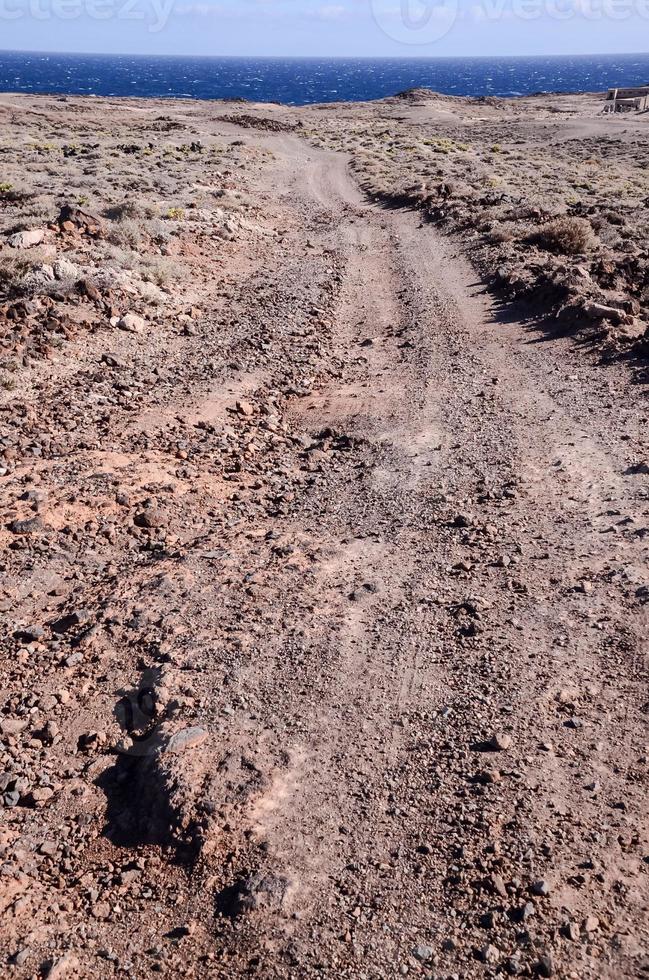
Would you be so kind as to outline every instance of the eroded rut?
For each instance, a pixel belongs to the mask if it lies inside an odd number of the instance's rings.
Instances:
[[[347,175],[344,159],[316,151],[289,136],[246,136],[274,152],[272,206],[291,215],[286,241],[269,244],[259,306],[251,315],[257,332],[238,381],[194,382],[164,410],[198,420],[208,454],[164,502],[162,523],[185,529],[147,565],[116,556],[115,567],[84,586],[84,603],[103,603],[102,665],[107,635],[112,654],[98,693],[108,717],[111,689],[130,679],[139,713],[112,769],[98,759],[88,763],[108,801],[109,825],[81,852],[87,870],[109,859],[124,872],[125,856],[140,877],[102,883],[106,908],[83,938],[62,934],[88,975],[99,975],[96,950],[107,943],[119,964],[132,957],[136,976],[182,969],[184,975],[285,977],[502,976],[636,977],[647,967],[646,678],[647,476],[637,465],[642,430],[619,382],[585,368],[579,352],[563,339],[541,345],[523,323],[502,322],[454,247],[412,213],[380,210],[365,203]],[[60,878],[73,923],[80,871]],[[141,526],[155,535],[159,508],[143,504]],[[233,466],[213,465],[228,444]],[[173,734],[185,742],[169,751]]]

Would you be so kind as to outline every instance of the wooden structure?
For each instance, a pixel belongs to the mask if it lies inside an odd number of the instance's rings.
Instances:
[[[604,108],[604,112],[617,112],[634,111],[638,112],[649,111],[649,85],[647,86],[632,88],[615,88],[609,90],[607,96]]]

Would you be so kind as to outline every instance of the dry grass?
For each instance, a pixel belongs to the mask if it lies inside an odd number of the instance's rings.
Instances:
[[[104,211],[105,216],[112,221],[122,223],[126,221],[138,219],[144,216],[144,209],[141,203],[132,199],[128,199],[124,201],[110,206]]]
[[[20,285],[34,266],[34,259],[25,253],[3,252],[0,256],[0,296],[10,297],[20,294]]]
[[[556,254],[567,255],[581,255],[592,251],[596,244],[596,238],[591,223],[584,219],[568,216],[562,216],[551,221],[528,237],[527,241],[542,249]]]
[[[143,233],[141,224],[136,220],[129,218],[124,218],[113,225],[108,232],[108,238],[111,243],[121,248],[126,248],[134,250],[138,249],[142,243]]]

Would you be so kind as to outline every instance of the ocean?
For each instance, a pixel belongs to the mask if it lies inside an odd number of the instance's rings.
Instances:
[[[585,56],[474,58],[352,58],[254,58],[127,56],[0,52],[0,91],[113,96],[162,97],[206,99],[243,98],[254,101],[273,101],[298,105],[317,102],[354,101],[380,98],[409,88],[423,86],[445,94],[510,96],[557,91],[599,91],[613,86],[649,84],[649,54]]]

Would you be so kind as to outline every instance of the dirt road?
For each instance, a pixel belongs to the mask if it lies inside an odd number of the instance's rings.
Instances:
[[[77,569],[63,609],[88,609],[94,632],[81,645],[87,665],[66,710],[58,794],[50,808],[30,810],[22,841],[73,824],[63,862],[26,894],[34,923],[12,912],[8,952],[31,950],[15,972],[29,977],[46,957],[84,976],[113,974],[290,977],[498,976],[635,977],[649,969],[647,954],[647,514],[646,398],[620,367],[597,368],[570,338],[551,336],[496,309],[452,243],[413,213],[368,205],[347,174],[346,161],[289,136],[246,134],[245,141],[275,154],[257,191],[282,227],[235,276],[219,306],[180,347],[152,341],[118,368],[122,384],[140,380],[136,410],[117,406],[95,421],[96,389],[79,379],[66,382],[89,407],[81,444],[70,455],[36,468],[53,495],[74,483],[76,515],[131,508],[137,532],[25,558],[31,569]],[[40,390],[42,417],[63,432],[56,378]],[[39,666],[20,664],[24,685]],[[39,616],[26,598],[22,618]]]
[[[316,522],[294,528],[324,541],[331,553],[290,617],[296,627],[313,601],[319,605],[305,625],[304,693],[295,705],[295,663],[281,664],[284,637],[270,655],[291,703],[280,703],[276,724],[296,710],[301,733],[286,771],[259,804],[269,852],[298,891],[294,902],[343,935],[360,971],[369,967],[386,976],[415,949],[441,959],[438,968],[472,972],[466,958],[475,947],[491,967],[510,956],[505,971],[532,964],[548,972],[543,952],[588,976],[618,976],[640,937],[644,910],[642,769],[646,656],[644,482],[635,468],[640,430],[605,384],[603,392],[568,343],[544,342],[519,323],[500,323],[462,260],[413,214],[383,213],[360,204],[338,161],[302,156],[299,169],[308,193],[338,218],[331,232],[345,266],[332,341],[345,374],[290,410],[300,428],[333,428],[359,444],[353,460],[316,500]],[[439,941],[457,945],[460,963],[446,965]],[[505,882],[505,894],[494,894],[493,876]],[[490,751],[502,732],[502,751]],[[562,926],[573,942],[558,938]]]

